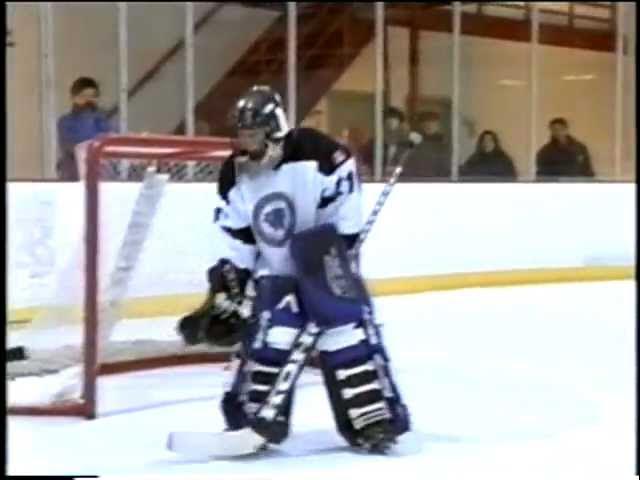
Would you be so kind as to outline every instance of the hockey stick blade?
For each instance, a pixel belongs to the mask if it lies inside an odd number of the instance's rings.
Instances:
[[[259,451],[266,445],[266,439],[249,428],[244,428],[240,430],[209,433],[211,432],[173,432],[169,434],[167,445],[168,450],[186,457],[195,458],[215,458],[234,457],[250,455]]]

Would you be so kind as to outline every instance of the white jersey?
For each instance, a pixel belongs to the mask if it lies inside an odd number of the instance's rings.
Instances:
[[[260,164],[255,163],[233,154],[224,163],[220,173],[218,187],[221,206],[216,209],[215,222],[222,231],[225,245],[221,246],[219,258],[227,258],[239,267],[251,269],[257,275],[292,275],[294,270],[288,244],[294,233],[325,223],[332,223],[351,248],[362,228],[361,187],[357,174],[355,160],[347,148],[320,132],[307,128],[297,128],[289,131],[275,154]]]

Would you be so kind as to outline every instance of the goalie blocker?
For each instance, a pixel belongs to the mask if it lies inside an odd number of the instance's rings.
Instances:
[[[291,241],[291,254],[297,268],[296,278],[281,276],[263,276],[257,280],[253,319],[242,341],[241,358],[231,388],[223,395],[222,408],[228,428],[232,431],[250,427],[272,443],[281,443],[288,436],[290,415],[296,381],[313,347],[319,352],[320,364],[338,430],[350,445],[373,451],[384,451],[394,442],[396,437],[409,430],[408,413],[391,375],[388,358],[378,327],[374,323],[371,299],[361,278],[351,270],[344,242],[333,225],[322,225],[294,235]]]

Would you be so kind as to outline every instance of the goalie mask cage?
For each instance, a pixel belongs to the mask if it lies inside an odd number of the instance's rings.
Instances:
[[[64,185],[68,188],[82,188],[77,198],[84,198],[83,230],[74,234],[80,246],[75,262],[76,267],[60,273],[53,283],[63,282],[70,271],[74,271],[80,279],[76,301],[66,300],[64,307],[42,313],[31,321],[33,328],[22,329],[24,339],[46,331],[45,341],[35,346],[24,343],[29,356],[25,360],[7,362],[8,413],[26,415],[54,415],[96,417],[98,380],[100,374],[128,372],[146,369],[195,363],[218,362],[228,359],[230,350],[207,347],[185,347],[175,333],[175,339],[148,341],[116,341],[111,337],[121,319],[122,302],[127,299],[129,286],[153,223],[165,186],[182,182],[215,182],[220,165],[231,151],[230,139],[209,137],[115,135],[100,137],[85,144],[86,149],[77,163],[84,182]],[[136,192],[134,206],[123,214],[124,231],[116,241],[104,232],[101,206],[110,201],[103,190],[125,185]],[[75,310],[77,343],[70,345],[54,345],[61,338],[56,328],[73,316]],[[31,385],[38,384],[50,386],[52,391],[34,401],[11,394],[12,386],[16,392],[33,392]],[[100,257],[109,248],[114,250],[111,270],[104,267],[109,263]],[[206,270],[210,265],[202,264],[193,276],[204,279]],[[75,291],[73,288],[55,286],[58,291]],[[215,199],[215,186],[211,185],[211,199]],[[170,244],[171,238],[157,242]],[[64,321],[56,322],[61,316],[64,311]]]

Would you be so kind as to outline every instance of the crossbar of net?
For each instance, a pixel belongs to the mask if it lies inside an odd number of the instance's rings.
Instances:
[[[104,159],[100,164],[99,177],[101,181],[142,181],[146,168],[151,165],[156,165],[159,173],[168,173],[171,181],[210,182],[216,182],[221,163],[231,152],[231,143],[228,139],[220,137],[198,137],[189,139],[189,144],[184,147],[179,147],[168,145],[159,145],[159,143],[174,141],[182,137],[176,137],[147,135],[145,136],[124,136],[114,137],[122,140],[131,142],[132,146],[108,145],[103,151],[102,155]],[[89,144],[87,141],[78,151],[79,156],[86,156]]]

